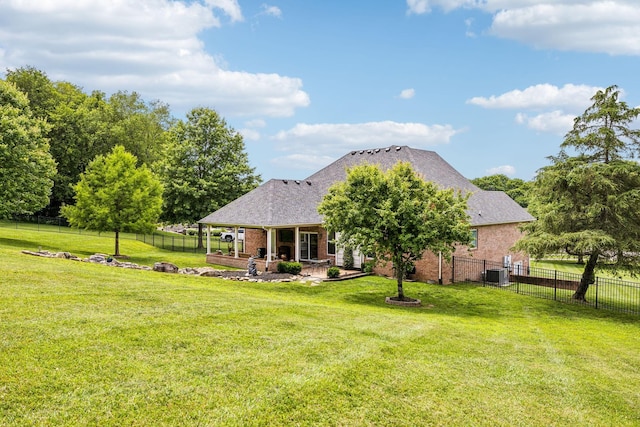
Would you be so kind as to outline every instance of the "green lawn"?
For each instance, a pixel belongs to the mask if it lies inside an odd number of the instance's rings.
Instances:
[[[207,278],[120,269],[57,259],[36,258],[21,254],[20,249],[66,250],[80,255],[110,251],[111,239],[0,229],[0,426],[43,425],[157,426],[172,425],[275,426],[279,425],[404,426],[426,425],[487,426],[640,426],[640,324],[638,318],[528,297],[472,285],[443,286],[407,282],[406,294],[423,299],[422,308],[410,309],[384,305],[384,297],[394,293],[394,282],[377,276],[313,286],[299,283],[240,283]],[[163,252],[135,241],[123,241],[123,250],[136,262],[173,261],[180,266],[202,264],[204,256]]]

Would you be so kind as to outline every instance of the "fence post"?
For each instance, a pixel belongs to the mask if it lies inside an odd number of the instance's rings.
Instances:
[[[598,306],[598,297],[599,279],[597,275],[595,278],[596,293],[595,298],[595,307],[597,310]]]
[[[557,270],[554,270],[554,301],[557,300]]]

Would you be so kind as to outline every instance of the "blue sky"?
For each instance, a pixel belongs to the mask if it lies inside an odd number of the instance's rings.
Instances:
[[[352,150],[400,145],[436,151],[468,178],[500,173],[529,180],[556,153],[575,116],[583,112],[596,90],[615,84],[623,91],[623,99],[631,106],[640,106],[640,2],[633,0],[457,0],[318,1],[284,0],[261,1],[225,0],[177,1],[163,0],[0,0],[0,71],[30,65],[45,71],[52,80],[67,80],[88,90],[136,91],[148,100],[159,99],[170,104],[175,117],[182,118],[189,109],[203,105],[217,110],[235,130],[243,133],[250,161],[265,180],[272,178],[301,179]]]

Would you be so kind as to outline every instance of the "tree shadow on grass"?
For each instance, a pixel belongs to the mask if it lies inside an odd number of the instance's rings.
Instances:
[[[0,238],[0,246],[13,247],[23,250],[37,251],[42,249],[52,251],[50,252],[62,251],[62,249],[52,247],[48,245],[38,245],[34,241],[30,240],[17,239],[9,238]],[[91,251],[85,251],[81,250],[79,251],[75,251],[72,255],[91,255],[95,253]]]
[[[406,313],[413,313],[417,316],[426,316],[435,314],[465,318],[509,319],[515,321],[528,317],[537,312],[544,316],[568,319],[599,319],[627,323],[634,323],[638,322],[638,316],[634,315],[605,310],[597,310],[592,307],[586,307],[579,304],[572,304],[510,293],[499,290],[484,288],[475,284],[436,285],[417,282],[411,282],[409,286],[405,286],[405,294],[410,297],[420,299],[422,303],[420,307],[404,307],[385,304],[385,297],[397,295],[386,286],[372,286],[371,290],[361,291],[342,295],[341,298],[346,302],[399,311]]]

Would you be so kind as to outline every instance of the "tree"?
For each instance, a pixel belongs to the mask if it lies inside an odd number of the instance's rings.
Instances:
[[[629,129],[629,125],[640,113],[640,108],[629,108],[627,104],[618,100],[619,92],[615,85],[598,92],[592,98],[593,104],[580,116],[575,119],[573,129],[567,134],[559,155],[551,158],[552,164],[541,169],[535,178],[531,205],[539,220],[524,227],[527,235],[517,243],[516,247],[538,257],[570,248],[575,252],[584,254],[587,258],[581,280],[573,298],[584,301],[590,284],[593,283],[599,260],[615,260],[612,268],[632,270],[640,264],[640,165],[624,158],[637,155],[640,144],[640,131]],[[576,155],[570,156],[567,149],[574,150]]]
[[[261,179],[249,165],[242,136],[227,126],[226,122],[213,110],[206,108],[196,108],[188,113],[186,122],[179,121],[171,129],[169,142],[165,150],[165,157],[158,165],[158,171],[164,186],[164,202],[162,220],[173,223],[193,223],[241,196],[259,185]],[[202,247],[202,224],[199,224],[199,247]]]
[[[81,175],[80,181],[74,186],[76,204],[64,206],[61,210],[72,226],[101,231],[115,231],[115,256],[120,256],[119,232],[153,232],[161,211],[162,201],[162,187],[159,181],[144,164],[136,169],[137,159],[121,146],[116,146],[108,156],[99,155],[89,164],[85,173]]]
[[[0,165],[0,217],[5,218],[15,214],[30,214],[43,208],[48,204],[56,168],[55,163],[49,152],[49,146],[46,137],[47,126],[44,120],[34,117],[31,113],[26,95],[21,92],[11,83],[0,80]]]
[[[124,91],[119,91],[109,97],[108,101],[109,107],[109,113],[105,120],[109,125],[109,131],[107,135],[111,141],[110,146],[121,145],[129,152],[136,156],[139,164],[145,164],[151,167],[154,163],[162,157],[162,150],[166,140],[168,130],[174,122],[168,105],[156,100],[148,103],[136,92],[129,93]]]
[[[403,279],[408,269],[428,251],[441,254],[448,260],[458,244],[468,244],[472,241],[467,212],[466,197],[450,189],[440,190],[432,182],[426,182],[414,172],[409,163],[400,162],[384,173],[378,166],[366,164],[348,169],[346,180],[332,185],[317,209],[323,216],[325,227],[331,232],[341,232],[337,243],[342,246],[351,245],[368,254],[372,254],[377,261],[392,262],[397,282],[398,300],[406,300],[403,290]]]
[[[32,67],[26,67],[7,71],[7,80],[13,83],[27,95],[34,116],[46,120],[49,125],[46,134],[50,144],[50,151],[58,166],[50,202],[45,212],[48,215],[58,215],[61,205],[73,203],[73,185],[78,182],[80,174],[84,172],[89,162],[99,155],[107,155],[115,145],[122,145],[129,152],[137,156],[139,164],[151,165],[162,156],[162,150],[168,129],[173,121],[168,106],[158,101],[147,103],[136,92],[130,93],[120,91],[108,97],[103,92],[95,91],[89,95],[83,92],[82,88],[65,81],[52,82],[45,73]]]
[[[488,176],[482,177],[471,180],[473,184],[484,190],[491,191],[503,191],[521,206],[527,209],[529,202],[529,194],[531,187],[531,182],[516,178],[510,178],[503,174],[496,174]]]

